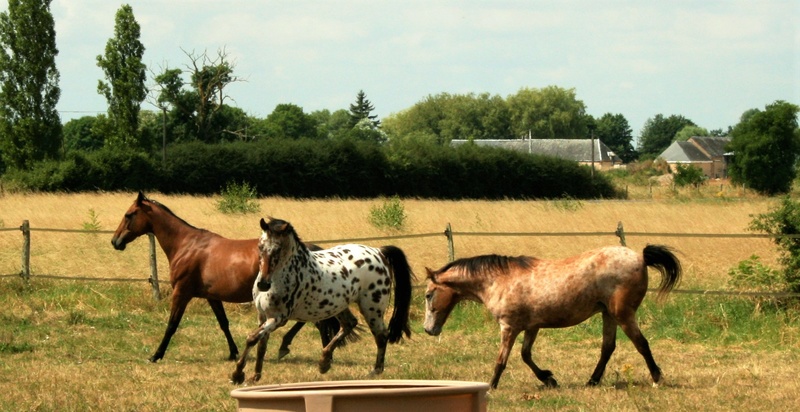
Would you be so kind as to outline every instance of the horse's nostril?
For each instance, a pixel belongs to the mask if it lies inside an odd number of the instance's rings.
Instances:
[[[257,286],[260,291],[264,292],[268,291],[271,287],[271,282],[269,281],[262,281],[264,280],[257,282]]]

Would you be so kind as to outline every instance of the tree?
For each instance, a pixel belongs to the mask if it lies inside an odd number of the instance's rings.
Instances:
[[[63,126],[64,146],[66,152],[73,151],[93,151],[102,148],[104,144],[104,136],[95,134],[97,129],[98,117],[92,116],[84,116],[77,119],[70,120]]]
[[[302,138],[313,138],[317,136],[317,125],[312,117],[304,113],[302,108],[293,104],[278,104],[271,114],[268,115],[266,119],[268,137],[297,139]]]
[[[601,141],[614,151],[616,155],[620,157],[624,163],[628,163],[635,160],[637,155],[632,143],[632,131],[626,118],[621,114],[616,114],[606,113],[599,119],[594,122],[595,126],[595,137]]]
[[[181,69],[166,69],[155,77],[158,89],[157,106],[163,109],[171,108],[171,118],[172,128],[177,129],[182,133],[184,141],[195,139],[205,142],[214,142],[222,139],[227,126],[215,121],[215,117],[219,115],[229,97],[224,88],[240,79],[233,74],[234,66],[229,60],[225,51],[221,50],[214,59],[205,54],[186,53],[191,62],[186,68],[191,80],[187,84],[182,77],[184,73]],[[184,88],[188,85],[189,89]]]
[[[524,88],[507,98],[513,135],[517,136],[528,135],[529,131],[533,138],[540,139],[551,139],[555,138],[564,139],[584,138],[588,137],[588,119],[585,113],[586,108],[584,103],[576,98],[575,89],[565,89],[555,86],[550,86],[540,89]]]
[[[728,170],[733,181],[745,184],[751,188],[764,194],[772,195],[789,192],[792,182],[796,175],[795,165],[800,154],[800,131],[798,131],[798,106],[784,101],[778,101],[766,106],[764,110],[746,111],[741,120],[733,129],[729,149],[735,153]]]
[[[674,140],[677,141],[687,141],[689,138],[697,136],[711,136],[708,130],[704,128],[698,126],[692,125],[685,126],[676,133]]]
[[[108,116],[113,125],[114,132],[112,136],[107,136],[106,143],[115,145],[120,144],[127,147],[134,147],[143,148],[138,134],[139,116],[141,102],[147,97],[146,78],[146,66],[142,61],[145,48],[139,40],[140,36],[140,27],[135,19],[131,5],[124,4],[116,13],[115,20],[114,37],[108,40],[105,49],[105,55],[97,55],[97,64],[103,71],[107,82],[100,80],[97,87],[98,93],[104,96],[108,103]]]
[[[7,12],[0,13],[0,154],[6,166],[24,170],[29,169],[35,161],[58,158],[63,139],[62,128],[56,105],[60,97],[59,76],[55,61],[58,51],[56,47],[54,20],[50,10],[51,0],[9,0]]]
[[[367,99],[363,90],[360,90],[357,95],[355,103],[350,105],[350,120],[349,124],[351,128],[355,126],[364,119],[369,119],[372,128],[380,128],[380,120],[376,120],[378,115],[371,115],[371,112],[375,109],[371,102]]]
[[[677,133],[686,126],[695,125],[692,121],[680,115],[671,115],[665,118],[662,114],[658,114],[653,118],[649,118],[645,123],[640,135],[639,144],[639,154],[653,159],[666,149],[674,140]]]

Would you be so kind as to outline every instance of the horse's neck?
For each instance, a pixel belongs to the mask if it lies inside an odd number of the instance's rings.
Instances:
[[[309,268],[314,263],[310,251],[295,244],[292,247],[291,252],[287,253],[290,256],[275,270],[273,283],[279,283],[279,287],[292,288],[298,280],[297,272],[305,269],[302,268]]]
[[[151,221],[153,233],[169,261],[182,249],[185,243],[192,233],[200,230],[190,226],[175,216],[160,208],[154,208],[151,217]]]
[[[484,296],[488,289],[493,283],[493,279],[482,276],[451,276],[444,278],[440,278],[439,281],[447,284],[454,289],[456,289],[465,299],[475,301],[480,303],[484,303]]]

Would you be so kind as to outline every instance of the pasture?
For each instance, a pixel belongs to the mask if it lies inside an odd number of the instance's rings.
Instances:
[[[109,234],[83,234],[33,231],[31,241],[33,274],[29,286],[17,277],[0,277],[0,410],[66,410],[234,410],[227,345],[207,303],[192,300],[164,358],[156,364],[147,361],[161,340],[169,313],[169,300],[153,301],[147,279],[149,272],[147,238],[138,239],[121,252],[112,248]],[[742,297],[673,293],[661,304],[649,293],[638,313],[639,323],[664,374],[664,383],[653,388],[645,363],[625,335],[619,332],[617,347],[599,387],[584,387],[599,357],[602,336],[600,316],[573,328],[541,330],[532,354],[538,364],[554,373],[560,388],[546,390],[519,357],[520,341],[515,346],[498,389],[489,392],[489,411],[555,410],[793,410],[800,387],[796,366],[800,357],[800,321],[797,310],[778,310]],[[402,200],[408,218],[403,232],[379,230],[368,223],[369,210],[381,200],[298,200],[278,198],[260,199],[260,214],[226,215],[217,212],[214,197],[174,196],[148,193],[189,223],[234,238],[252,238],[260,235],[259,218],[269,216],[290,220],[304,241],[333,245],[328,240],[443,232],[448,222],[458,234],[453,238],[456,258],[488,253],[522,254],[551,259],[567,257],[595,247],[620,244],[616,236],[482,236],[487,232],[613,232],[621,221],[626,232],[744,234],[753,214],[764,213],[774,204],[774,199],[663,199],[651,201],[458,201]],[[412,338],[388,347],[383,379],[450,379],[489,382],[499,348],[499,328],[481,305],[460,304],[438,337],[427,336],[422,329],[425,267],[437,268],[448,261],[447,239],[443,236],[370,241],[371,247],[392,244],[403,249],[418,277],[411,310]],[[16,227],[28,219],[33,228],[80,229],[89,225],[113,231],[135,197],[135,193],[103,193],[95,194],[0,194],[0,228]],[[680,290],[726,290],[729,269],[755,254],[764,263],[775,266],[777,251],[767,238],[678,237],[628,235],[626,244],[639,252],[647,243],[668,244],[677,250],[685,271]],[[324,380],[365,379],[374,360],[374,345],[368,332],[364,339],[337,350],[330,372],[321,376],[317,368],[320,352],[318,332],[310,325],[299,333],[288,357],[276,361],[278,341],[290,324],[272,334],[260,384]],[[19,273],[22,237],[19,231],[0,231],[0,275]],[[241,350],[246,335],[258,324],[253,305],[226,304],[232,334]],[[108,278],[139,278],[142,282],[96,282],[44,279],[36,275]],[[158,250],[159,279],[168,280],[167,260]],[[163,283],[162,295],[168,298],[170,287]]]

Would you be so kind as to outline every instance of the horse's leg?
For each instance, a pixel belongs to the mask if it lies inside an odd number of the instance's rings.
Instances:
[[[255,370],[254,374],[253,381],[256,382],[261,379],[261,374],[269,337],[269,333],[265,333],[258,343],[257,354],[256,359]],[[262,315],[258,317],[262,325],[266,319],[262,319]]]
[[[244,382],[245,376],[243,370],[246,365],[248,353],[253,346],[278,327],[279,323],[274,319],[270,319],[266,322],[262,323],[259,327],[255,329],[247,336],[246,343],[244,350],[238,361],[236,363],[236,367],[231,377],[231,382],[235,384],[240,384]],[[266,351],[266,343],[264,349]]]
[[[521,356],[525,364],[528,365],[538,379],[543,382],[546,387],[556,388],[559,385],[553,376],[552,372],[548,370],[542,370],[536,365],[532,358],[532,348],[538,333],[539,329],[536,328],[531,330],[525,331],[522,349],[521,352]],[[499,376],[497,378],[499,381]]]
[[[187,305],[192,298],[192,296],[182,293],[179,285],[172,290],[170,315],[162,341],[156,351],[149,360],[152,362],[156,362],[164,357],[164,355],[171,338],[177,330]]]
[[[498,385],[500,377],[506,366],[510,352],[520,331],[513,329],[507,325],[501,324],[501,348],[496,363],[494,374],[490,385],[492,389],[496,389]]]
[[[296,335],[305,324],[305,322],[296,322],[284,336],[282,340],[282,343],[279,349],[278,355],[278,359],[281,359],[290,353],[289,345],[291,345],[292,341]]]
[[[323,349],[319,365],[319,371],[323,374],[329,370],[332,362],[333,352],[355,328],[357,325],[357,320],[347,308],[346,310],[336,316],[336,318],[339,322],[341,327],[339,331]]]
[[[229,349],[229,360],[233,361],[237,359],[238,355],[238,349],[231,335],[229,328],[229,323],[224,308],[223,304],[220,300],[208,299],[207,300],[225,336]]]
[[[385,355],[388,342],[388,331],[381,317],[377,317],[368,321],[372,333],[377,347],[376,359],[373,371],[370,374],[370,376],[376,376],[382,374],[384,369]]]
[[[607,310],[602,312],[603,322],[603,339],[600,358],[590,379],[587,383],[587,386],[595,386],[599,384],[604,374],[608,362],[610,358],[615,350],[616,342],[617,323]]]
[[[635,313],[631,311],[622,319],[617,319],[623,331],[630,339],[639,353],[643,356],[649,370],[654,383],[656,384],[660,382],[662,377],[662,374],[652,355],[648,342],[641,332],[641,331],[635,319]]]

